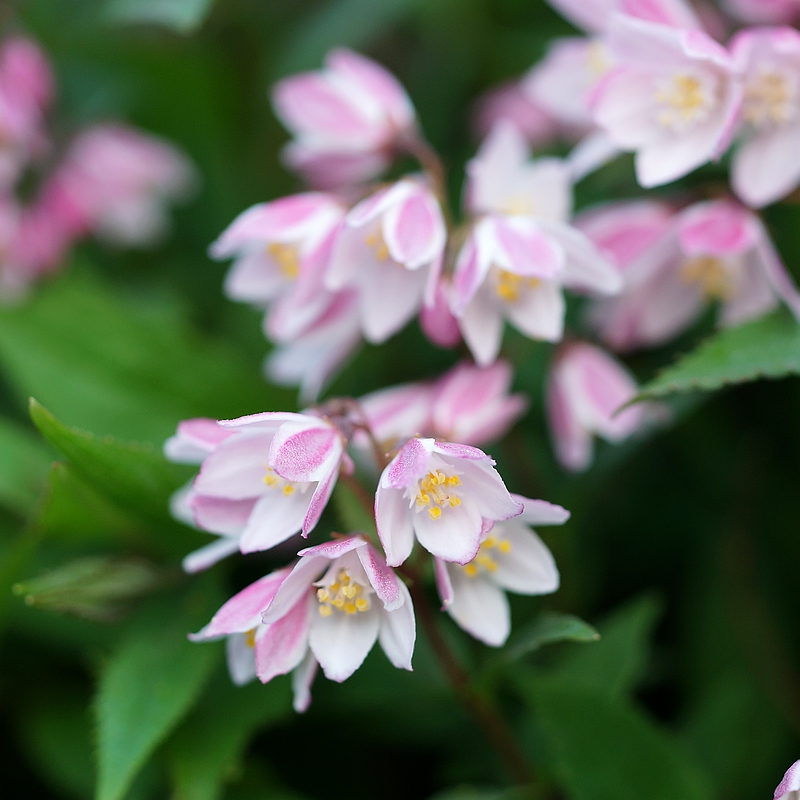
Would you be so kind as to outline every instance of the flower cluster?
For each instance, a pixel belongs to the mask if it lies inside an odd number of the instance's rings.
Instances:
[[[620,352],[664,344],[696,321],[710,302],[717,304],[719,325],[736,326],[784,304],[800,318],[799,295],[755,209],[786,195],[800,182],[800,157],[792,148],[800,122],[800,35],[793,28],[755,28],[737,32],[727,49],[710,35],[725,30],[725,19],[695,13],[683,0],[553,0],[553,4],[590,36],[560,41],[528,75],[483,100],[477,127],[485,139],[467,165],[460,220],[448,206],[442,162],[422,134],[412,103],[397,79],[376,63],[345,49],[329,53],[323,70],[288,77],[273,90],[274,110],[292,134],[283,159],[307,181],[308,190],[246,209],[210,247],[212,258],[235,260],[225,280],[226,295],[264,311],[264,332],[275,345],[265,369],[276,382],[300,386],[303,400],[314,404],[328,381],[362,341],[382,344],[415,318],[431,343],[447,349],[462,343],[470,356],[435,380],[384,388],[362,397],[329,400],[298,413],[266,412],[227,421],[188,419],[164,447],[170,459],[200,465],[199,474],[172,499],[175,516],[219,538],[183,561],[187,572],[202,570],[234,552],[289,551],[316,529],[338,482],[347,484],[374,521],[374,531],[352,532],[298,551],[294,564],[267,575],[229,600],[194,640],[226,637],[231,675],[237,683],[293,672],[296,709],[305,710],[318,665],[335,682],[351,676],[377,640],[394,666],[410,670],[415,638],[415,610],[426,550],[444,610],[464,630],[490,646],[502,646],[511,631],[507,592],[534,595],[556,591],[560,579],[552,555],[530,526],[562,524],[570,514],[559,506],[510,493],[482,446],[504,435],[529,407],[526,396],[511,393],[513,369],[501,356],[506,321],[526,338],[555,344],[545,388],[545,403],[557,460],[575,472],[591,465],[594,435],[615,443],[668,416],[663,407],[633,403],[638,385],[626,367],[599,346],[564,333],[568,299],[575,294],[583,333]],[[573,215],[573,184],[622,151],[635,151],[636,177],[644,188],[668,183],[724,153],[734,139],[732,194],[616,201]],[[579,142],[567,158],[531,158],[529,147],[556,136]],[[385,183],[374,182],[402,155],[416,159],[420,169]]]
[[[72,243],[89,234],[119,245],[145,245],[158,238],[166,226],[165,203],[184,196],[194,180],[194,167],[173,145],[118,123],[95,124],[84,129],[63,146],[52,139],[47,127],[47,113],[54,96],[54,82],[47,56],[31,40],[15,37],[0,43],[0,300],[12,300],[24,292],[30,284],[61,266]],[[30,175],[34,175],[39,186],[32,202],[18,200],[19,185]]]

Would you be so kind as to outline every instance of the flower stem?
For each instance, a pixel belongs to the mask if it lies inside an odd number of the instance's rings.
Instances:
[[[515,782],[532,787],[535,782],[535,776],[513,733],[505,720],[486,696],[475,689],[469,675],[460,663],[440,631],[418,573],[410,568],[404,567],[399,570],[409,578],[409,588],[420,623],[439,662],[459,701],[480,726]]]

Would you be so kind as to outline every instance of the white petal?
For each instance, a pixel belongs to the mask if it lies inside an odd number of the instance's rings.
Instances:
[[[459,626],[476,638],[490,646],[498,647],[504,644],[510,632],[510,612],[507,599],[503,591],[480,574],[471,578],[467,576],[462,568],[448,565],[454,592],[453,601],[446,610]]]
[[[546,594],[556,591],[559,586],[559,574],[552,554],[535,532],[514,520],[499,524],[494,528],[511,547],[508,553],[493,553],[497,564],[496,570],[491,573],[491,579],[501,587],[519,594],[533,595]]]
[[[240,548],[242,553],[249,553],[268,549],[284,541],[301,530],[311,496],[297,491],[287,496],[278,489],[265,493],[256,504],[240,539]]]
[[[310,647],[328,679],[340,682],[348,678],[361,665],[377,639],[381,620],[381,612],[379,607],[373,603],[368,611],[351,614],[335,611],[329,617],[315,616],[312,622],[309,640]]]
[[[455,508],[445,507],[439,519],[432,519],[425,509],[420,512],[412,511],[412,518],[415,531],[420,544],[431,553],[447,561],[453,561],[464,564],[473,559],[480,545],[480,539],[483,522],[478,506],[470,496],[462,499],[461,505]]]
[[[377,344],[382,342],[398,331],[414,316],[421,306],[428,270],[424,268],[412,271],[394,262],[388,261],[374,266],[362,275],[361,284],[360,312],[364,335],[368,342]]]
[[[229,672],[232,682],[238,686],[242,686],[253,680],[256,676],[256,671],[254,650],[247,642],[247,634],[239,633],[230,635],[226,641],[226,655]]]
[[[499,354],[503,331],[503,320],[497,304],[493,300],[491,290],[484,284],[467,306],[458,322],[463,337],[478,365],[487,366],[493,363]]]
[[[392,611],[383,610],[381,616],[381,625],[379,635],[379,643],[392,664],[398,668],[412,670],[411,661],[415,644],[416,630],[413,606],[409,592],[405,584],[400,581],[400,592],[404,599],[403,605]]]
[[[188,554],[182,561],[182,566],[185,572],[192,574],[202,571],[212,566],[222,559],[238,551],[239,547],[239,537],[221,537],[211,543]]]
[[[414,534],[408,502],[403,496],[404,491],[380,486],[376,494],[376,521],[378,534],[385,552],[387,564],[393,567],[398,566],[406,560],[412,551],[414,540]]]
[[[516,301],[507,303],[506,307],[508,316],[512,324],[521,332],[531,339],[556,342],[562,338],[564,325],[565,303],[560,286],[552,281],[543,281],[533,288],[524,287]]]
[[[292,686],[294,698],[293,705],[295,712],[302,713],[307,710],[311,702],[311,696],[310,689],[317,672],[319,664],[310,649],[305,658],[294,671],[292,677]]]

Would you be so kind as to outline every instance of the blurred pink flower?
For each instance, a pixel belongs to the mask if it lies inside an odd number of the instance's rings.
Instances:
[[[636,175],[640,185],[647,188],[674,181],[710,160],[719,158],[728,147],[737,121],[742,99],[742,88],[729,53],[711,38],[699,30],[685,30],[617,15],[612,21],[606,41],[618,66],[597,86],[592,101],[594,120],[620,149],[636,152]]]
[[[619,297],[597,301],[589,313],[594,325],[608,344],[618,350],[662,344],[681,332],[697,318],[709,300],[718,300],[721,304],[719,321],[722,326],[733,326],[767,313],[782,300],[800,318],[800,297],[761,221],[756,215],[731,200],[696,203],[677,214],[665,233],[628,265],[625,271],[625,288]]]
[[[555,592],[559,586],[560,577],[551,552],[530,526],[563,524],[571,515],[559,505],[512,495],[525,509],[520,515],[510,520],[496,523],[491,530],[484,533],[477,556],[472,561],[462,565],[435,559],[435,570],[437,585],[444,608],[461,628],[489,646],[498,647],[504,644],[510,632],[510,612],[506,591],[526,595],[540,595]]]
[[[412,438],[406,442],[382,473],[376,495],[375,508],[378,533],[390,566],[397,566],[403,563],[411,553],[415,537],[426,550],[442,559],[465,564],[477,555],[483,533],[497,521],[508,519],[521,513],[522,507],[508,492],[490,457],[476,448],[465,445],[442,442],[433,439]]]
[[[468,181],[464,204],[478,218],[456,260],[451,307],[463,336],[477,363],[484,366],[492,363],[499,353],[505,317],[527,337],[557,342],[562,336],[565,307],[562,288],[610,294],[621,289],[621,281],[616,271],[584,235],[568,224],[572,202],[569,169],[560,159],[546,158],[529,162],[526,142],[511,125],[500,123],[468,166]]]
[[[590,32],[599,33],[606,31],[614,14],[619,13],[645,20],[681,28],[698,28],[700,24],[696,14],[689,3],[684,0],[548,0],[549,4],[578,27]]]
[[[723,5],[727,11],[743,22],[750,24],[778,24],[795,22],[800,15],[800,0],[723,0]]]
[[[527,398],[521,394],[509,394],[513,376],[511,367],[506,361],[498,361],[489,367],[483,368],[467,363],[458,364],[433,383],[415,383],[386,388],[362,397],[359,401],[375,438],[390,449],[398,442],[410,436],[421,435],[458,443],[478,446],[501,438],[525,412],[528,405]]]
[[[744,99],[742,109],[742,122],[745,128],[746,140],[734,154],[731,171],[731,184],[740,199],[752,207],[760,208],[786,196],[800,184],[800,48],[800,32],[791,27],[778,28],[756,28],[740,32],[731,43],[731,50],[738,69],[744,76]]]
[[[646,409],[641,405],[635,405],[617,414],[618,410],[637,394],[637,386],[635,380],[624,366],[601,349],[587,343],[577,342],[568,344],[560,349],[552,366],[547,380],[546,401],[549,423],[556,455],[561,465],[572,471],[583,471],[590,466],[593,455],[593,436],[598,435],[610,442],[618,442],[633,434],[645,420]]]
[[[800,761],[795,761],[785,774],[782,781],[776,788],[774,794],[774,800],[800,800]]]
[[[296,138],[286,146],[284,154],[287,164],[304,175],[311,184],[320,188],[333,188],[370,179],[387,167],[397,140],[415,128],[415,113],[408,95],[394,76],[376,62],[347,49],[336,49],[327,54],[324,70],[298,74],[280,81],[273,90],[273,104],[277,115]]]
[[[195,180],[194,167],[172,144],[122,125],[106,124],[93,126],[83,131],[72,144],[52,180],[60,200],[66,207],[62,214],[71,218],[78,233],[91,232],[112,242],[127,245],[146,245],[155,241],[165,232],[168,222],[165,210],[167,202],[179,199],[185,195]]]
[[[414,178],[404,178],[357,204],[345,217],[345,222],[337,235],[326,277],[326,285],[332,292],[352,287],[359,296],[359,315],[364,336],[369,342],[380,343],[396,332],[416,314],[424,301],[429,305],[433,304],[438,277],[447,237],[447,230],[438,200],[423,182]]]
[[[560,127],[553,117],[536,103],[521,81],[513,81],[501,85],[485,93],[477,102],[474,119],[476,132],[481,139],[487,137],[498,122],[503,121],[514,125],[525,138],[531,147],[539,147],[558,137],[560,132]]]
[[[190,421],[165,445],[165,452],[175,460],[186,460],[193,453],[197,458],[208,448],[199,472],[183,502],[190,509],[197,526],[224,538],[187,557],[183,565],[190,571],[204,569],[237,550],[246,553],[269,549],[301,531],[305,537],[315,527],[332,492],[341,467],[349,468],[342,435],[334,425],[320,417],[303,414],[267,412],[218,423],[232,433],[224,437],[206,421]]]
[[[430,342],[441,348],[453,348],[461,342],[461,336],[458,321],[450,310],[450,300],[452,285],[450,277],[445,275],[440,275],[434,291],[433,303],[430,305],[423,303],[419,313],[419,323],[423,332]]]

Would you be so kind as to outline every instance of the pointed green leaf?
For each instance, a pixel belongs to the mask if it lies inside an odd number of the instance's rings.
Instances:
[[[711,795],[705,778],[672,735],[657,726],[627,702],[613,697],[597,689],[558,678],[528,683],[526,692],[542,730],[558,777],[572,800],[691,800],[710,800]]]
[[[718,333],[662,372],[641,389],[638,400],[655,398],[674,393],[698,390],[714,390],[727,385],[767,378],[778,378],[793,374],[800,374],[800,324],[784,309],[757,320]]]
[[[30,405],[31,418],[47,440],[64,454],[77,474],[123,508],[130,509],[152,519],[169,519],[168,506],[170,495],[187,480],[193,470],[166,461],[162,454],[150,445],[133,442],[120,442],[111,437],[98,438],[92,434],[65,426],[46,409],[32,399]]]
[[[565,641],[576,642],[595,642],[600,639],[600,635],[593,627],[576,616],[555,612],[544,612],[529,625],[516,633],[502,655],[504,660],[516,660],[531,652],[535,651],[544,645]]]
[[[167,759],[172,774],[175,800],[217,800],[221,795],[226,781],[238,771],[249,740],[260,728],[283,719],[292,713],[290,685],[287,679],[277,679],[266,685],[255,682],[243,687],[233,685],[226,671],[209,688],[203,700],[175,733],[166,747]]]
[[[47,475],[53,460],[53,454],[33,431],[4,418],[0,418],[0,505],[24,516],[30,515],[42,495],[46,482]]]
[[[98,779],[95,800],[120,800],[157,746],[163,741],[192,707],[222,653],[218,644],[195,644],[187,640],[187,634],[202,627],[221,603],[221,597],[207,580],[194,583],[193,588],[182,595],[164,597],[149,605],[128,632],[101,672],[96,700]]]

